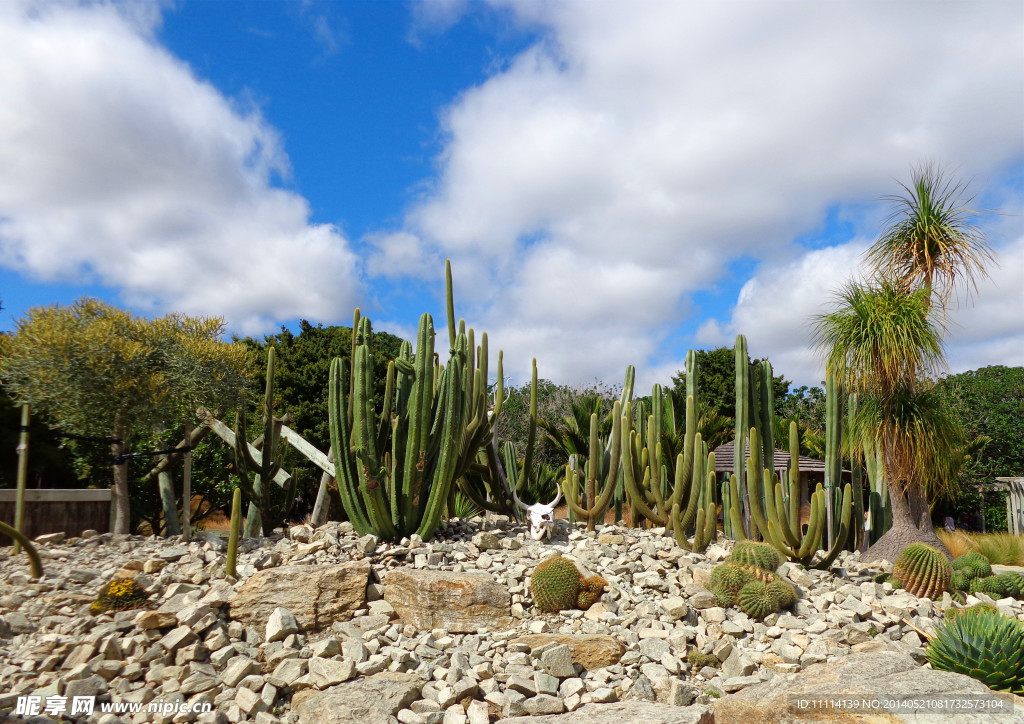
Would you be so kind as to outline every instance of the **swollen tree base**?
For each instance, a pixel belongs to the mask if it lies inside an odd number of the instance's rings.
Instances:
[[[894,525],[861,555],[861,560],[865,562],[884,560],[893,563],[905,547],[911,543],[922,542],[938,549],[951,559],[951,555],[945,546],[937,536],[930,525],[922,528],[911,525],[898,526]]]

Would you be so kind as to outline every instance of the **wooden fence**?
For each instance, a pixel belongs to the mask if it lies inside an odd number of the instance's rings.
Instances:
[[[1005,484],[1008,493],[1007,500],[1007,527],[1009,532],[1018,535],[1024,535],[1024,477],[1001,477],[996,480]]]
[[[30,489],[25,491],[25,506],[21,529],[26,536],[31,539],[43,534],[63,532],[69,536],[79,536],[83,530],[92,529],[101,533],[110,531],[112,493],[111,489],[50,489],[36,490]],[[15,509],[16,490],[0,490],[0,519],[13,525]],[[11,545],[12,540],[0,534],[0,545]]]

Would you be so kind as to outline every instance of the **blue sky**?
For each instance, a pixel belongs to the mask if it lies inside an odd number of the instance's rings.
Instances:
[[[923,17],[913,2],[661,2],[460,0],[349,2],[58,2],[14,0],[0,12],[0,286],[0,329],[9,330],[31,305],[67,303],[87,293],[150,316],[170,311],[223,316],[236,334],[262,334],[299,321],[347,324],[356,304],[381,328],[409,337],[421,311],[443,324],[443,259],[453,259],[457,311],[505,351],[506,367],[520,381],[536,356],[542,376],[561,382],[618,381],[626,364],[637,364],[641,385],[667,381],[690,347],[729,345],[738,332],[747,334],[752,355],[771,357],[778,371],[802,385],[820,380],[820,365],[808,343],[807,320],[856,269],[862,251],[878,233],[887,206],[879,198],[897,192],[915,164],[934,161],[968,179],[981,204],[1003,210],[987,221],[1000,265],[956,315],[947,350],[953,372],[990,364],[1024,365],[1024,172],[1024,10],[1019,2],[946,2]]]

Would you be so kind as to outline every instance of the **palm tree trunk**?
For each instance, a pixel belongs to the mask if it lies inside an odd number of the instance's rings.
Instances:
[[[916,542],[923,542],[935,547],[951,558],[950,554],[934,531],[931,521],[929,503],[920,485],[900,486],[889,485],[889,490],[892,515],[892,527],[875,542],[860,558],[867,562],[881,560],[894,562],[906,545]]]

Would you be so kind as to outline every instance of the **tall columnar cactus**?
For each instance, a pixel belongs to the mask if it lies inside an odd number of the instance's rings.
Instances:
[[[851,469],[851,480],[854,501],[853,516],[855,523],[851,529],[850,542],[852,549],[859,550],[866,534],[863,523],[865,519],[864,497],[865,481],[866,474],[863,456],[860,450],[850,449],[849,454]],[[847,414],[846,429],[853,429],[859,406],[859,399],[857,393],[853,393],[848,396],[847,405],[848,410]]]
[[[791,468],[782,480],[761,465],[759,458],[758,432],[755,427],[750,429],[751,455],[747,461],[748,500],[751,504],[752,528],[756,528],[764,539],[790,560],[810,567],[828,568],[846,544],[852,522],[852,486],[847,484],[844,489],[840,515],[840,530],[834,542],[823,557],[815,561],[816,553],[821,547],[826,515],[826,503],[824,491],[820,483],[811,498],[811,512],[809,524],[805,533],[801,525],[799,501],[799,439],[795,429],[795,423],[791,423],[790,438]],[[762,479],[763,503],[753,482],[758,477]],[[731,512],[734,519],[739,516],[734,506]],[[783,495],[784,484],[789,491],[788,497]]]
[[[734,461],[733,474],[736,478],[736,484],[731,491],[739,496],[729,501],[739,514],[740,519],[745,521],[747,517],[747,485],[745,460],[749,429],[752,423],[750,416],[751,400],[749,360],[746,337],[738,334],[735,344],[735,386]],[[735,516],[732,520],[733,535],[737,540],[745,538],[748,532],[741,527],[736,531]],[[753,524],[748,533],[753,533]]]
[[[237,578],[237,555],[241,522],[241,490],[236,487],[233,493],[230,522],[230,528],[226,558],[226,563],[225,572],[227,576]]]
[[[833,544],[837,534],[838,518],[838,504],[837,491],[842,481],[842,434],[844,399],[843,389],[830,375],[826,381],[826,414],[825,419],[826,439],[824,486],[826,497],[826,539],[829,546]]]
[[[261,457],[258,462],[250,452],[247,440],[247,427],[246,400],[242,400],[238,409],[235,434],[235,464],[240,486],[250,502],[244,533],[245,537],[259,536],[263,531],[264,522],[281,522],[290,510],[296,493],[297,479],[293,476],[289,478],[283,497],[273,489],[272,481],[280,470],[284,447],[281,443],[281,430],[284,420],[273,416],[274,386],[274,377],[276,365],[276,352],[272,346],[268,350],[262,418],[263,427]]]
[[[949,589],[952,573],[952,567],[944,554],[934,547],[918,542],[905,547],[894,564],[892,576],[910,593],[919,597],[926,597],[934,600]]]
[[[454,495],[456,482],[477,464],[477,454],[493,440],[493,426],[502,406],[501,371],[492,409],[487,382],[487,338],[484,332],[479,348],[473,343],[473,330],[449,317],[450,356],[445,367],[435,366],[433,319],[424,313],[419,322],[415,355],[410,344],[403,344],[398,357],[389,367],[386,387],[394,390],[377,416],[372,406],[373,378],[369,320],[363,317],[350,380],[347,363],[338,357],[332,362],[329,387],[329,408],[332,448],[335,452],[335,470],[340,496],[350,521],[360,535],[372,532],[391,541],[416,533],[427,540],[435,533]],[[453,310],[450,275],[448,267],[449,312]]]
[[[596,521],[603,521],[604,515],[611,501],[619,475],[621,455],[622,419],[620,403],[616,401],[613,407],[613,427],[611,435],[611,450],[605,455],[599,444],[597,415],[592,413],[590,421],[589,440],[589,455],[585,467],[585,476],[580,476],[570,465],[566,465],[564,482],[561,487],[567,504],[574,513],[586,521],[588,531],[594,531]],[[586,501],[579,499],[580,482],[584,485]],[[598,480],[601,480],[601,492],[598,493]]]
[[[870,544],[874,543],[891,527],[892,513],[887,482],[885,477],[881,446],[876,444],[865,442],[863,447],[865,470],[870,488],[869,503]]]
[[[683,449],[674,460],[674,472],[670,472],[654,414],[648,416],[646,425],[637,424],[629,403],[622,414],[622,471],[625,488],[635,515],[640,515],[657,525],[666,527],[666,532],[673,532],[679,545],[690,548],[686,535],[696,519],[694,547],[701,552],[714,537],[717,521],[717,509],[713,494],[714,459],[696,431],[696,404],[693,396],[688,396]],[[662,480],[672,480],[667,496]]]

